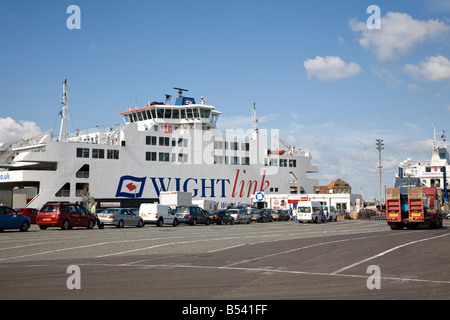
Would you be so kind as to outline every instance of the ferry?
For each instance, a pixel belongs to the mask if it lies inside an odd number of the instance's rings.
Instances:
[[[145,106],[127,109],[121,112],[122,122],[115,125],[68,132],[68,83],[66,79],[63,84],[61,119],[59,136],[49,131],[37,137],[20,141],[0,150],[0,202],[13,207],[24,206],[38,208],[48,202],[91,202],[95,200],[98,208],[115,206],[134,207],[144,202],[158,202],[160,192],[172,191],[191,192],[193,200],[212,200],[217,202],[219,208],[249,204],[254,193],[296,194],[313,193],[313,187],[318,185],[318,180],[309,176],[318,172],[317,166],[312,164],[312,154],[289,146],[289,150],[270,149],[269,138],[279,131],[258,129],[255,104],[253,108],[253,124],[247,130],[219,130],[217,124],[221,113],[202,97],[198,104],[194,98],[185,96],[187,89],[177,88],[178,94],[173,105],[172,96],[166,94],[164,102],[149,102]]]
[[[450,168],[450,158],[446,142],[445,131],[439,132],[441,141],[437,139],[436,129],[434,126],[434,135],[431,160],[421,162],[413,163],[411,158],[406,159],[400,163],[398,174],[396,174],[396,178],[416,178],[420,180],[420,185],[424,187],[434,187],[442,190],[445,202],[448,200],[448,192],[447,188],[449,181],[448,173]]]

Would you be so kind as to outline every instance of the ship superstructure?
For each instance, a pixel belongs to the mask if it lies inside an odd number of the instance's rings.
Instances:
[[[447,187],[449,182],[448,173],[450,169],[450,157],[447,148],[445,133],[443,130],[440,134],[440,141],[437,137],[436,129],[434,126],[434,135],[431,160],[421,162],[413,163],[411,158],[409,158],[400,163],[399,167],[399,171],[395,178],[416,178],[420,179],[420,185],[424,187],[435,187],[442,190],[445,199],[448,199],[448,192]]]
[[[167,95],[165,102],[150,102],[142,107],[121,111],[123,122],[119,124],[67,133],[67,80],[63,86],[60,136],[54,136],[49,132],[37,137],[14,144],[0,152],[0,201],[12,206],[26,198],[27,206],[37,208],[49,201],[85,201],[95,199],[101,207],[112,206],[130,206],[145,202],[156,202],[161,191],[178,191],[191,192],[194,199],[216,200],[219,208],[250,203],[250,197],[257,192],[289,194],[312,193],[319,180],[309,178],[308,174],[318,172],[317,166],[311,164],[312,158],[310,153],[301,151],[282,152],[271,149],[268,142],[271,135],[279,131],[258,130],[255,105],[254,110],[253,128],[236,130],[225,130],[226,134],[217,128],[217,122],[221,114],[202,97],[198,104],[194,98],[182,95],[188,90],[179,88],[175,104],[170,104],[171,96]]]

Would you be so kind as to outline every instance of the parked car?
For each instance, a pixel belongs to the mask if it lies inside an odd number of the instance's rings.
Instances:
[[[281,221],[289,221],[290,219],[290,215],[288,210],[277,210],[276,213],[278,216],[278,220]]]
[[[281,221],[280,216],[277,210],[269,209],[268,208],[269,212],[269,213],[272,217],[272,221]]]
[[[32,224],[36,224],[36,218],[39,211],[39,210],[32,208],[14,208],[14,209],[16,212],[28,217],[30,220]]]
[[[248,224],[251,220],[250,216],[245,209],[228,209],[226,212],[231,215],[234,219],[235,222],[240,223],[244,223],[244,222]]]
[[[64,203],[47,203],[40,209],[36,219],[36,223],[42,231],[48,228],[46,227],[59,227],[64,230],[71,229],[74,227],[85,227],[91,230],[95,225],[96,221],[96,217],[92,214],[84,207],[76,204]]]
[[[155,203],[141,203],[139,210],[139,216],[143,219],[145,223],[156,224],[159,228],[165,224],[176,226],[179,224],[178,219],[175,213],[169,206]]]
[[[212,223],[217,223],[218,225],[231,223],[229,224],[234,224],[235,220],[234,219],[230,214],[225,211],[218,210],[216,211],[210,211],[208,212],[210,221]]]
[[[254,211],[251,215],[251,219],[252,221],[263,222],[272,222],[273,219],[272,218],[271,212],[269,210],[271,209],[260,209],[256,211]]]
[[[106,225],[113,225],[119,228],[123,228],[125,226],[135,226],[140,228],[144,226],[144,221],[139,215],[137,209],[123,208],[107,208],[97,214],[99,220],[99,224],[98,226],[101,230]]]
[[[175,209],[175,213],[180,223],[184,223],[188,224],[195,225],[199,223],[207,225],[209,225],[210,221],[209,216],[206,211],[205,211],[199,207],[195,206],[179,206]]]
[[[0,231],[3,231],[5,229],[18,229],[23,232],[27,231],[29,228],[31,223],[29,218],[17,212],[13,209],[9,207],[4,206],[0,206]]]

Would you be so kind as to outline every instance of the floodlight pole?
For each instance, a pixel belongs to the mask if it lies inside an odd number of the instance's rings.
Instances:
[[[380,192],[380,211],[381,209],[382,198],[382,194],[381,175],[381,170],[382,166],[381,161],[381,152],[384,148],[383,147],[383,140],[381,139],[376,139],[377,143],[376,142],[377,149],[379,152],[379,167],[378,165],[379,170],[379,174]]]

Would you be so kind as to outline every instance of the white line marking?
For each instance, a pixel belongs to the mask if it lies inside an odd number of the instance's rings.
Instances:
[[[58,252],[71,250],[84,248],[106,244],[106,242],[104,243],[100,243],[82,246],[66,248],[53,250],[48,251],[44,252],[34,253],[18,256],[4,258],[0,258],[0,261],[22,258],[27,257],[40,255],[53,253]]]
[[[331,273],[331,274],[335,275],[342,272],[361,264],[366,262],[377,258],[403,247],[421,242],[435,239],[443,237],[450,235],[448,233],[443,235],[427,238],[422,239],[410,242],[397,246],[373,256],[359,261],[347,266],[337,270]]]

